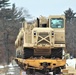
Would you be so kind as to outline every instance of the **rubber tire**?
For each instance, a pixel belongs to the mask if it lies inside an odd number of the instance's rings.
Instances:
[[[27,75],[31,75],[29,74],[34,75],[35,75],[35,71],[32,69],[27,69],[26,72]]]
[[[62,48],[54,48],[56,49],[51,49],[51,58],[58,58],[62,59]]]
[[[30,57],[34,56],[34,49],[30,48],[24,48],[24,59],[30,58]]]

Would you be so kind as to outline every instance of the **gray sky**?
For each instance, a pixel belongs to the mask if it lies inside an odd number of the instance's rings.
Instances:
[[[76,12],[76,5],[75,7],[76,3],[76,0],[10,0],[11,4],[14,3],[16,4],[16,7],[24,7],[24,9],[27,9],[32,16],[37,17],[41,15],[46,16],[59,14],[63,14],[64,11],[69,8],[73,8],[71,9],[75,11],[73,12]]]

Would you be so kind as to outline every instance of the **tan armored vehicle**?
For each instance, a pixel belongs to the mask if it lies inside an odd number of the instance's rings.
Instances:
[[[46,73],[48,70],[51,71],[53,70],[54,74],[52,75],[54,75],[60,72],[60,69],[63,68],[66,63],[67,62],[63,59],[62,59],[64,55],[63,56],[63,51],[65,47],[65,16],[61,15],[56,16],[54,15],[55,16],[50,16],[47,18],[42,16],[38,18],[36,18],[38,19],[34,21],[36,22],[30,23],[24,22],[21,29],[20,29],[19,33],[15,42],[16,50],[16,58],[17,56],[16,60],[18,64],[23,68],[21,69],[26,69],[26,70],[30,69],[29,72],[32,68],[34,70],[36,69],[41,70],[45,70]]]
[[[39,18],[37,18],[37,19],[34,23],[30,24],[25,23],[27,22],[23,23],[23,25],[21,29],[20,29],[19,33],[15,42],[16,48],[16,53],[17,57],[19,57],[28,58],[32,56],[34,57],[39,56],[37,57],[41,56],[53,58],[62,58],[63,47],[64,49],[65,47],[65,18],[62,14],[61,16],[50,16],[47,18],[46,18],[42,16]]]

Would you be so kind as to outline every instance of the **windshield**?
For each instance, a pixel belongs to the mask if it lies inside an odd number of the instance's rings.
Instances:
[[[64,22],[63,18],[52,18],[50,21],[50,26],[53,28],[63,28],[64,26]]]

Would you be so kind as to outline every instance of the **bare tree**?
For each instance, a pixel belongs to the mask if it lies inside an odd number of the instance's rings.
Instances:
[[[3,33],[3,37],[2,35],[3,41],[2,39],[4,50],[4,56],[3,57],[5,58],[7,63],[9,63],[9,59],[11,56],[15,56],[15,48],[14,43],[19,30],[21,26],[21,23],[19,23],[26,19],[26,15],[28,18],[30,16],[28,12],[24,12],[24,9],[22,8],[19,9],[15,7],[15,4],[13,4],[12,9],[10,8],[1,8],[0,13],[0,32]]]

